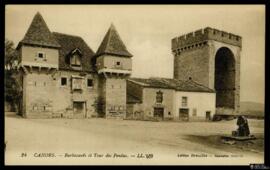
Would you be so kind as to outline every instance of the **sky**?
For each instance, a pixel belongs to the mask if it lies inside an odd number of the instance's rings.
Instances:
[[[171,39],[178,36],[209,26],[214,28],[242,36],[242,44],[240,74],[240,100],[264,103],[265,59],[265,7],[262,5],[7,5],[5,11],[5,38],[14,41],[15,47],[24,36],[35,14],[39,11],[43,17],[48,26],[51,31],[81,36],[95,53],[112,22],[113,23],[130,53],[134,56],[132,59],[133,64],[132,77],[164,77],[173,78],[173,56],[171,50]]]

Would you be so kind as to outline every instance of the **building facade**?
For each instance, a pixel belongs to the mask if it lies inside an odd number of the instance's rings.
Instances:
[[[34,17],[23,39],[19,42],[17,49],[19,56],[17,78],[22,84],[22,99],[20,105],[20,112],[24,117],[33,118],[89,118],[94,117],[117,118],[177,120],[211,120],[215,114],[234,114],[239,111],[240,73],[240,54],[242,43],[240,36],[210,28],[200,30],[172,39],[172,49],[174,56],[174,78],[151,78],[147,79],[135,78],[130,78],[132,71],[132,56],[121,39],[113,23],[105,35],[96,53],[91,49],[81,37],[61,33],[51,32],[39,12]]]
[[[239,112],[240,102],[240,61],[242,42],[242,38],[238,35],[207,27],[207,28],[195,31],[172,39],[172,51],[174,55],[174,78],[185,80],[191,77],[195,81],[200,83],[216,91],[216,109],[217,114],[236,114]]]
[[[116,30],[113,24],[109,29],[96,53],[89,47],[81,37],[59,33],[51,32],[40,13],[37,13],[34,18],[24,37],[18,44],[17,49],[19,56],[18,78],[21,82],[23,89],[22,107],[20,108],[20,112],[24,117],[31,118],[52,118],[56,117],[73,118],[108,117],[123,117],[126,109],[126,79],[131,73],[131,55],[127,50]],[[111,100],[112,96],[116,100]]]
[[[93,60],[96,66],[97,73],[99,78],[99,101],[102,103],[101,108],[101,113],[108,118],[124,118],[126,114],[126,79],[131,75],[132,69],[132,61],[131,59],[132,55],[127,51],[126,47],[122,41],[114,26],[112,24],[104,38]]]
[[[181,121],[198,120],[212,120],[215,113],[215,104],[216,96],[215,91],[209,88],[197,83],[192,80],[183,81],[175,79],[161,78],[151,78],[147,79],[137,78],[130,78],[127,82],[128,108],[126,117],[129,119],[138,119],[147,120],[151,119],[166,120],[177,120]]]

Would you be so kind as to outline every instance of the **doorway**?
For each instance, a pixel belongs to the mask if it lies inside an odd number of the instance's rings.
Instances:
[[[180,108],[179,111],[179,119],[183,121],[189,121],[189,109],[185,108]]]
[[[84,118],[86,114],[84,113],[86,113],[85,102],[73,102],[73,109],[74,117],[77,118]]]
[[[155,117],[163,119],[164,117],[164,108],[162,108],[154,107],[154,117]]]
[[[211,120],[211,112],[210,111],[206,111],[206,118],[207,122],[209,120]]]

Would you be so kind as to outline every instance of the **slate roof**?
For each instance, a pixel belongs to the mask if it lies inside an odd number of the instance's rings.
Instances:
[[[215,92],[214,90],[200,84],[192,80],[186,80],[186,81],[174,79],[164,78],[151,78],[147,79],[141,78],[131,78],[127,80],[131,81],[144,87],[161,88],[168,89],[173,89],[178,91],[195,92]]]
[[[50,31],[48,27],[40,13],[38,12],[34,17],[31,24],[26,33],[24,37],[19,43],[18,47],[22,45],[23,44],[33,45],[37,45],[46,47],[59,48],[60,46],[58,42],[57,42],[55,38]]]
[[[125,57],[132,57],[132,53],[131,55],[127,50],[126,47],[120,37],[118,33],[113,24],[112,24],[106,34],[103,40],[96,53],[96,57],[101,55],[106,54],[115,55]]]
[[[91,61],[92,57],[94,56],[94,52],[92,50],[81,37],[77,36],[54,32],[52,33],[57,40],[61,47],[59,50],[59,69],[72,70],[78,70],[73,68],[72,68],[69,63],[69,54],[74,50],[78,48],[82,55],[81,65],[82,63],[82,71],[93,71],[93,67]]]
[[[138,103],[142,103],[142,102],[139,98],[128,93],[127,94],[127,103],[131,104]]]

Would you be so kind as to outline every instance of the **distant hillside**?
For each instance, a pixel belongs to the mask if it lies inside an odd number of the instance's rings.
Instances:
[[[263,116],[264,118],[264,104],[260,103],[253,102],[249,102],[245,101],[246,102],[240,102],[240,112],[246,114],[254,116]]]
[[[240,102],[240,111],[246,111],[250,110],[257,111],[264,111],[264,104],[260,103],[252,102]]]

